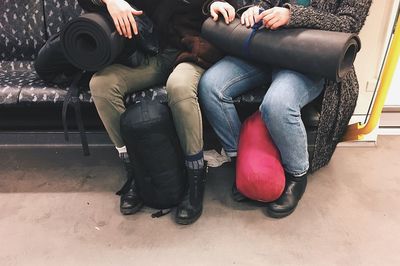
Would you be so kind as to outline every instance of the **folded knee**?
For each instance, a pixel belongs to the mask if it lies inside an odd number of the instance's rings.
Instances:
[[[282,101],[270,99],[266,98],[261,104],[259,109],[263,118],[263,120],[270,123],[290,121],[291,118],[295,118],[300,117],[300,108],[299,108],[287,101],[281,100]]]
[[[121,96],[122,87],[124,86],[124,83],[119,76],[114,73],[107,73],[99,72],[95,74],[94,74],[91,79],[89,85],[91,93],[93,96],[98,97],[108,98],[117,96]]]
[[[221,89],[220,88],[216,83],[212,73],[210,75],[210,72],[205,72],[199,82],[199,92],[200,98],[213,97],[219,97]]]
[[[188,99],[193,99],[197,100],[197,84],[188,84],[178,79],[169,79],[167,82],[166,86],[168,101],[170,105],[174,104],[180,101]]]

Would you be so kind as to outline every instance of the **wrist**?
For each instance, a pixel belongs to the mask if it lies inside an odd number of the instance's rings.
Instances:
[[[286,26],[290,24],[291,19],[292,15],[292,10],[293,12],[292,7],[292,5],[288,3],[287,3],[282,6],[288,10],[288,21],[286,25]]]

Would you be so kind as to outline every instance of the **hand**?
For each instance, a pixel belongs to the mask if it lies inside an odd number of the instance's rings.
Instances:
[[[253,26],[255,23],[256,19],[259,14],[259,12],[260,8],[258,6],[254,6],[249,8],[242,14],[241,19],[241,24],[243,25],[245,24],[248,28]]]
[[[214,21],[217,21],[218,19],[219,14],[223,15],[225,21],[227,25],[235,19],[235,11],[234,7],[229,4],[229,3],[217,1],[217,2],[212,3],[210,7],[210,14]]]
[[[143,12],[137,10],[132,7],[124,0],[102,0],[107,6],[108,11],[114,22],[116,28],[119,34],[131,39],[132,37],[132,30],[135,35],[139,34],[136,22],[133,16],[137,16],[143,14]]]
[[[288,24],[290,19],[290,13],[289,9],[282,7],[275,7],[264,11],[256,17],[255,23],[260,22],[258,21],[263,20],[263,25],[267,28],[274,30],[279,28]]]

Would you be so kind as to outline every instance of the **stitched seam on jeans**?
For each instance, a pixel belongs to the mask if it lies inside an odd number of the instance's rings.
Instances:
[[[236,134],[235,136],[233,128],[232,124],[233,124],[231,120],[229,118],[226,111],[225,112],[226,108],[223,108],[222,105],[227,103],[223,102],[222,101],[221,108],[222,110],[226,120],[228,122],[229,128],[231,132],[231,133],[236,139]],[[237,146],[236,149],[237,151]],[[236,144],[238,144],[237,142]]]

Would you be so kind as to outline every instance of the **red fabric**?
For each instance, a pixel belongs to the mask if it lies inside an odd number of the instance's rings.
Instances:
[[[280,155],[278,150],[272,140],[259,111],[247,119],[242,126],[238,148],[238,153],[236,169],[236,184],[239,191],[244,195],[251,199],[266,202],[274,201],[282,194],[285,184],[285,179],[284,170],[281,164]]]

